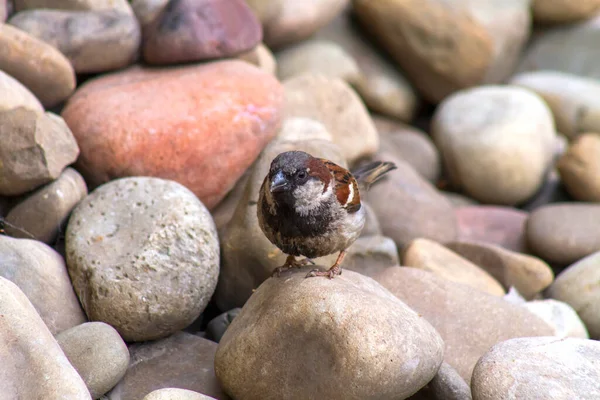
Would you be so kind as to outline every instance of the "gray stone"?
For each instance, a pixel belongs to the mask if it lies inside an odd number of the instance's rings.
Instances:
[[[94,11],[115,9],[123,12],[130,13],[132,12],[127,0],[13,0],[16,10],[19,11],[31,9],[57,9],[77,11]]]
[[[127,346],[121,338],[116,330],[109,325],[101,322],[89,322],[74,327],[62,332],[55,337],[70,362],[77,371],[84,381],[93,398],[96,399],[103,395],[116,385],[124,376],[129,364],[129,352]]]
[[[6,231],[10,236],[22,238],[32,238],[50,244],[55,241],[57,234],[61,232],[72,210],[87,194],[87,186],[82,176],[75,170],[67,167],[58,178],[53,182],[40,188],[15,206],[11,210],[5,218],[8,223]]]
[[[523,306],[536,315],[545,321],[554,328],[554,336],[559,337],[572,337],[588,339],[589,335],[586,327],[577,313],[571,306],[564,302],[551,299],[537,300],[524,303]]]
[[[125,13],[115,10],[91,11],[66,11],[46,9],[37,9],[18,13],[9,20],[10,24],[53,46],[66,56],[77,73],[95,73],[119,69],[123,68],[131,64],[137,59],[141,40],[141,32],[139,24],[133,13]]]
[[[237,316],[241,310],[241,308],[234,308],[212,319],[208,324],[206,328],[206,338],[213,341],[218,343],[233,320]]]
[[[324,278],[305,278],[309,266],[298,272],[289,273],[279,278],[270,278],[258,288],[232,323],[219,343],[215,358],[215,372],[225,391],[234,398],[255,399],[384,399],[403,399],[413,394],[433,378],[442,362],[444,344],[435,329],[415,312],[370,278],[349,270],[332,280]]]
[[[573,338],[537,337],[535,338],[518,338],[505,341],[494,346],[479,360],[473,372],[472,387],[474,400],[521,399],[533,399],[542,397],[549,400],[576,399],[589,400],[600,398],[600,367],[598,363],[600,356],[600,343],[596,341]]]
[[[0,195],[19,195],[36,188],[59,177],[65,167],[75,161],[80,153],[77,143],[71,131],[62,118],[49,112],[41,113],[22,107],[0,112],[0,124],[3,128],[2,137],[0,144],[0,158],[3,164],[0,170]]]
[[[125,376],[107,395],[108,400],[140,400],[153,391],[164,388],[178,388],[190,390],[222,400],[230,399],[220,387],[214,372],[214,360],[217,344],[189,333],[179,332],[165,339],[130,346],[130,364]]]
[[[82,400],[91,399],[90,395],[85,384],[75,369],[70,363],[51,333],[23,292],[13,283],[6,279],[0,277],[0,314],[2,323],[0,323],[0,357],[2,364],[0,371],[0,380],[2,384],[2,398],[7,399],[73,399]]]
[[[214,400],[214,398],[209,396],[204,395],[196,392],[184,389],[174,388],[167,388],[163,389],[159,389],[152,392],[145,396],[142,400]]]
[[[6,236],[0,234],[0,275],[16,284],[29,299],[52,334],[56,334],[80,324],[86,322],[86,317],[73,290],[64,260],[54,249],[38,241],[27,239],[17,239]]]
[[[90,319],[105,322],[113,326],[128,341],[150,340],[167,336],[187,326],[201,314],[214,292],[219,272],[219,245],[215,225],[207,209],[189,189],[174,181],[147,177],[135,177],[115,180],[101,186],[80,202],[71,215],[66,234],[67,263],[74,287],[84,308]]]
[[[17,80],[0,69],[0,111],[5,111],[14,108],[22,107],[42,113],[44,109],[42,105],[32,92]]]

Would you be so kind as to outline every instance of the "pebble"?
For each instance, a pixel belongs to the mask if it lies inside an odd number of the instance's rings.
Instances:
[[[515,208],[498,206],[484,205],[475,205],[471,206],[463,206],[455,208],[455,213],[458,225],[457,241],[474,241],[497,245],[511,251],[523,253],[527,252],[527,241],[525,231],[526,223],[530,214]]]
[[[557,166],[561,180],[569,193],[577,200],[587,202],[600,202],[600,133],[585,133],[580,135],[573,141],[568,149],[557,162]]]
[[[7,0],[0,0],[0,23],[2,23],[6,21],[8,14],[8,7]]]
[[[582,77],[596,79],[600,78],[600,70],[598,60],[597,44],[600,33],[599,17],[597,16],[583,22],[560,26],[542,31],[532,39],[522,57],[516,72],[520,73],[531,71],[550,71],[567,73]],[[570,90],[565,88],[566,92]]]
[[[10,399],[51,399],[64,398],[82,400],[91,399],[87,387],[75,369],[69,362],[48,328],[26,296],[15,284],[0,276],[0,313],[2,320],[0,327],[0,353],[3,359],[2,376],[3,398]]]
[[[562,265],[569,265],[595,252],[600,250],[600,230],[597,222],[600,218],[600,205],[596,203],[580,203],[556,203],[541,207],[532,212],[527,222],[526,233],[529,246],[532,252],[547,262]]]
[[[521,306],[510,303],[499,297],[488,294],[465,285],[456,283],[437,276],[430,272],[408,267],[392,267],[379,274],[375,279],[430,323],[443,338],[445,345],[444,361],[453,367],[469,385],[472,371],[478,359],[494,344],[515,337],[550,336],[553,331],[550,326]]]
[[[360,236],[382,236],[382,232],[380,224],[376,214],[372,207],[368,203],[366,200],[361,199],[361,205],[365,208],[366,214],[366,218],[364,226]]]
[[[542,184],[547,170],[552,162],[556,135],[551,111],[541,97],[526,89],[515,86],[481,86],[455,93],[444,100],[436,110],[432,122],[432,135],[438,147],[451,182],[454,186],[480,202],[504,205],[513,205],[523,202],[535,194]]]
[[[594,399],[600,397],[600,367],[597,362],[600,355],[600,343],[590,340],[574,338],[538,337],[534,338],[517,338],[500,343],[491,348],[478,362],[474,370],[472,384],[473,398],[477,400],[520,399],[532,399],[542,397],[548,400],[573,399]]]
[[[72,210],[87,194],[87,188],[85,182],[79,173],[71,168],[66,168],[56,180],[40,188],[13,207],[4,220],[9,223],[5,229],[9,236],[23,238],[33,238],[48,244],[53,244],[60,232],[62,232],[66,222]]]
[[[130,357],[127,346],[114,328],[107,324],[100,322],[89,322],[74,327],[62,332],[55,337],[57,341],[70,362],[77,371],[84,381],[93,399],[99,398],[116,385],[124,376],[128,366]]]
[[[588,78],[568,73],[555,71],[535,71],[518,74],[510,80],[510,85],[517,85],[534,91],[544,99],[552,111],[556,124],[557,130],[572,140],[581,133],[600,130],[600,82],[596,79]]]
[[[313,139],[320,140],[333,141],[333,137],[322,123],[312,118],[300,117],[289,117],[284,120],[277,136],[279,138],[286,141],[299,141]]]
[[[515,287],[526,299],[532,299],[550,285],[554,278],[554,273],[548,264],[536,257],[515,252],[494,244],[472,241],[456,241],[445,244],[447,247],[486,271],[501,283],[505,289]]]
[[[276,75],[278,66],[275,58],[271,51],[262,43],[261,43],[254,48],[246,52],[238,55],[237,58],[238,59],[248,62],[256,66],[262,70],[272,75]]]
[[[159,389],[152,392],[145,396],[142,400],[214,400],[214,398],[209,396],[204,395],[197,392],[192,391],[184,389],[174,388],[165,388],[163,389]]]
[[[136,61],[141,41],[141,30],[137,20],[131,11],[127,13],[116,10],[86,11],[68,11],[45,9],[36,9],[18,13],[9,20],[10,24],[58,49],[71,63],[75,72],[79,74],[104,72],[124,68]]]
[[[269,48],[276,49],[299,42],[308,38],[331,21],[347,7],[350,2],[349,0],[330,0],[308,1],[286,0],[250,0],[251,8],[261,10],[265,43]]]
[[[480,291],[496,296],[502,296],[506,293],[498,281],[482,268],[442,245],[434,241],[422,238],[411,241],[405,248],[402,255],[402,265],[419,269],[431,272],[440,277],[454,282],[464,284]]]
[[[80,153],[76,140],[64,120],[58,116],[49,112],[44,113],[23,107],[19,107],[4,111],[0,111],[0,124],[3,128],[3,137],[0,143],[0,158],[3,162],[0,171],[0,195],[7,195],[11,196],[23,194],[58,178],[66,166],[74,162]]]
[[[272,76],[245,62],[232,60],[164,69],[135,67],[116,73],[99,77],[85,83],[68,102],[62,113],[77,139],[81,152],[77,167],[92,188],[115,178],[127,176],[152,176],[175,180],[189,188],[210,210],[220,201],[277,132],[283,112],[283,91],[279,82]]]
[[[528,310],[542,319],[547,323],[554,328],[554,336],[561,338],[568,337],[573,337],[585,339],[589,339],[589,334],[586,327],[577,313],[571,306],[564,302],[551,299],[544,299],[527,302],[523,304]]]
[[[244,0],[179,0],[169,2],[158,14],[155,19],[144,26],[143,56],[146,63],[163,65],[230,57],[252,49],[262,41],[262,31],[260,22]]]
[[[177,332],[167,338],[151,342],[130,345],[130,363],[124,378],[106,396],[108,400],[141,400],[150,393],[158,389],[169,388],[177,388],[190,390],[221,400],[226,400],[230,398],[221,390],[214,371],[214,360],[217,344],[213,342],[189,333]]]
[[[597,283],[600,281],[600,250],[572,264],[568,267],[558,274],[554,282],[548,289],[546,293],[547,297],[567,303],[575,310],[587,328],[589,335],[592,339],[600,339],[600,288]],[[595,218],[588,217],[592,222]]]
[[[141,341],[162,338],[186,327],[196,319],[207,305],[215,289],[219,272],[219,244],[215,225],[206,207],[185,187],[173,181],[147,177],[133,177],[116,180],[101,186],[80,202],[71,215],[66,233],[66,245],[67,263],[74,288],[90,319],[108,323],[116,329],[126,341]]]
[[[398,249],[395,243],[391,238],[380,235],[364,236],[358,238],[349,248],[344,260],[343,268],[354,271],[366,276],[372,277],[389,267],[399,265]],[[333,265],[338,254],[330,255],[328,265]]]
[[[64,260],[60,254],[50,247],[37,241],[28,239],[18,239],[0,235],[0,276],[10,280],[27,296],[52,334],[56,334],[65,330],[86,322],[86,317],[73,290]]]
[[[352,22],[352,16],[349,7],[344,12],[340,13],[335,19],[317,32],[314,37],[318,40],[330,41],[335,43],[351,56],[361,72],[362,78],[353,84],[354,88],[370,110],[406,122],[412,121],[420,104],[420,97],[412,85],[390,60],[377,51]]]
[[[131,13],[131,8],[129,5],[127,0],[13,0],[16,11],[19,11],[33,9],[58,9],[74,11],[94,11],[111,9],[115,9],[123,12],[127,12]]]
[[[30,109],[39,112],[43,112],[44,108],[34,94],[22,84],[11,76],[1,70],[0,71],[0,111],[4,111],[20,107]]]
[[[455,208],[470,206],[475,206],[479,204],[478,202],[462,194],[454,192],[440,191],[451,203]]]
[[[457,231],[456,218],[451,204],[434,186],[423,178],[407,163],[387,153],[380,152],[380,159],[394,162],[397,168],[373,185],[365,195],[361,197],[368,201],[378,218],[383,234],[393,239],[401,252],[410,241],[419,238],[424,238],[434,240],[442,243],[456,239]],[[398,207],[399,203],[403,207]]]
[[[392,119],[374,115],[373,120],[378,131],[380,140],[380,150],[387,151],[406,161],[422,176],[429,181],[433,183],[437,181],[441,174],[441,161],[439,153],[431,138],[424,132],[418,129]]]
[[[454,368],[444,361],[435,376],[428,384],[428,388],[433,400],[471,400],[472,398],[470,388]]]
[[[208,339],[218,343],[233,320],[238,315],[241,310],[242,309],[238,307],[221,314],[213,319],[207,324],[206,329],[206,339]]]
[[[354,0],[353,7],[356,17],[365,30],[375,37],[381,46],[387,50],[426,100],[433,103],[437,103],[450,94],[458,90],[475,85],[483,80],[495,57],[495,41],[484,25],[468,12],[457,12],[439,0],[386,0],[374,2],[370,0]]]
[[[588,0],[575,2],[568,0],[532,0],[532,15],[535,22],[550,24],[562,24],[580,21],[593,17],[600,9],[600,0]]]
[[[346,271],[334,279],[304,278],[310,266],[301,271],[267,280],[258,288],[232,323],[219,343],[215,357],[215,372],[225,391],[234,398],[255,399],[275,398],[296,399],[316,398],[337,399],[376,399],[385,398],[404,399],[417,391],[433,378],[440,366],[444,352],[444,344],[436,330],[415,312],[370,278],[351,271]]]
[[[322,123],[333,137],[333,141],[340,147],[346,159],[350,164],[361,158],[374,155],[379,147],[379,139],[377,131],[369,114],[364,104],[354,90],[345,82],[338,78],[330,78],[317,74],[304,74],[284,81],[285,99],[285,118],[301,117],[314,119]]]
[[[555,164],[555,166],[548,173],[540,190],[531,198],[525,203],[520,206],[519,208],[525,211],[531,212],[538,208],[552,203],[572,201],[573,199],[566,190]]]
[[[131,7],[142,28],[144,28],[161,14],[161,12],[164,8],[169,2],[169,0],[131,0]]]
[[[320,74],[330,78],[338,78],[346,82],[351,85],[355,85],[363,78],[362,73],[353,57],[349,54],[340,46],[334,42],[323,40],[309,40],[283,50],[277,53],[276,58],[278,67],[277,71],[277,75],[280,80],[285,80],[303,74]]]
[[[322,157],[328,159],[341,166],[348,167],[342,154],[340,148],[330,141],[313,139],[294,141],[289,141],[282,139],[275,139],[268,145],[254,164],[248,176],[246,186],[239,200],[232,218],[220,236],[220,240],[222,251],[222,259],[219,279],[214,298],[217,307],[221,310],[227,310],[237,307],[242,307],[258,286],[271,275],[274,269],[285,262],[286,255],[268,240],[259,226],[257,216],[257,204],[260,187],[268,171],[272,160],[279,154],[286,151],[297,150],[304,151],[316,157]]]
[[[0,69],[12,76],[33,92],[45,107],[55,106],[67,99],[75,89],[76,83],[75,73],[69,61],[59,50],[29,34],[8,24],[0,24]]]

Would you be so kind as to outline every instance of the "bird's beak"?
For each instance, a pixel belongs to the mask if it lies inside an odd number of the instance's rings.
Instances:
[[[288,189],[288,183],[282,171],[279,171],[273,178],[271,182],[270,189],[271,193],[282,192]]]

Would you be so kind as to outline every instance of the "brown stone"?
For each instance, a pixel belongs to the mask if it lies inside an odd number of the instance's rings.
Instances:
[[[503,296],[505,292],[502,286],[489,274],[483,269],[438,243],[430,240],[421,238],[411,241],[404,250],[402,257],[402,265],[419,269],[431,272],[440,277],[451,281],[464,284],[476,289],[490,294],[496,296]]]
[[[429,272],[409,267],[393,267],[387,269],[375,278],[379,282],[433,325],[443,338],[446,346],[444,360],[454,368],[469,385],[472,372],[477,361],[493,345],[512,338],[519,337],[547,336],[552,335],[553,329],[540,319],[520,305],[511,304],[502,298],[484,293],[465,285],[449,281]]]
[[[220,400],[230,399],[221,389],[215,375],[213,363],[217,347],[216,343],[188,333],[179,332],[167,338],[157,341],[134,345],[129,348],[130,354],[130,363],[124,378],[107,394],[108,400],[141,400],[148,394],[154,390],[173,387],[190,390],[210,396]]]
[[[539,258],[511,251],[497,245],[481,242],[458,241],[445,244],[450,249],[479,266],[500,282],[506,288],[515,287],[521,295],[527,299],[531,299],[542,291],[552,283],[554,276],[552,269]]]
[[[77,164],[89,185],[95,186],[115,178],[127,176],[152,176],[171,179],[183,184],[195,193],[207,207],[212,208],[222,199],[263,148],[275,135],[279,126],[283,104],[283,91],[278,81],[272,76],[245,62],[236,60],[166,69],[149,69],[137,67],[95,79],[83,85],[68,103],[62,113],[78,141],[82,153]]]
[[[587,133],[579,136],[572,142],[569,148],[557,162],[557,166],[561,179],[569,193],[577,200],[592,202],[600,202],[600,133]]]
[[[11,76],[0,70],[0,111],[5,111],[14,108],[22,107],[40,112],[44,112],[44,107],[30,90],[17,80]]]
[[[45,107],[52,107],[67,99],[75,89],[76,79],[73,68],[69,61],[59,50],[27,33],[7,24],[0,24],[0,69],[14,77],[34,93]]]
[[[600,10],[600,0],[581,0],[577,1],[565,0],[532,0],[532,10],[533,18],[536,22],[561,24],[579,21],[592,17]]]
[[[15,8],[18,11],[33,9],[58,9],[74,11],[93,11],[115,9],[127,13],[131,13],[131,9],[127,1],[128,0],[14,0]]]
[[[254,48],[262,39],[262,29],[259,21],[244,0],[171,0],[155,19],[144,27],[144,36],[143,53],[145,61],[151,64],[172,64],[218,58],[230,57]]]
[[[475,85],[483,79],[493,60],[494,54],[494,43],[490,35],[483,26],[462,9],[446,6],[438,0],[354,0],[353,4],[356,15],[362,26],[376,37],[388,51],[427,100],[436,103],[454,91]],[[402,29],[398,29],[399,23]]]

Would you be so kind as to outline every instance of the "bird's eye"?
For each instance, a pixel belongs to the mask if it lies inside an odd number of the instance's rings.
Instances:
[[[300,171],[297,174],[298,179],[302,180],[306,178],[307,176],[307,175],[306,171],[302,171],[304,170]]]

